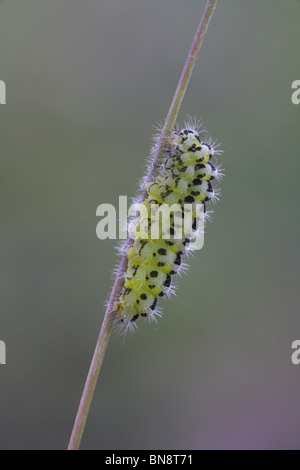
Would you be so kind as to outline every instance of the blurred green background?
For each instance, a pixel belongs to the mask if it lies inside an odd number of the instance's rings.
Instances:
[[[111,272],[117,261],[114,241],[99,241],[96,236],[96,207],[103,202],[118,204],[118,195],[134,196],[143,174],[154,128],[166,115],[188,50],[205,4],[205,0],[80,0],[9,0],[0,2],[0,77],[7,85],[7,104],[0,107],[1,185],[1,295],[0,339],[7,343],[7,366],[0,366],[0,449],[62,449],[66,447],[104,313],[104,305],[112,285]],[[187,113],[202,118],[206,129],[223,144],[225,176],[221,184],[222,196],[214,209],[213,222],[208,225],[204,248],[190,260],[190,272],[179,280],[178,297],[163,303],[164,315],[157,326],[140,323],[139,331],[124,342],[115,334],[110,341],[82,444],[83,449],[300,449],[300,368],[291,363],[291,343],[300,337],[299,293],[299,241],[300,107],[291,103],[291,83],[299,78],[300,2],[296,0],[222,0],[218,4],[183,104],[179,121],[183,122]]]

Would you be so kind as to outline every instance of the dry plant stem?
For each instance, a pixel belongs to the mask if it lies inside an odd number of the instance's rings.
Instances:
[[[93,357],[76,417],[68,449],[71,450],[78,450],[80,445],[83,433],[90,408],[102,364],[112,329],[114,320],[113,305],[121,290],[123,282],[123,276],[127,268],[127,258],[125,253],[125,249],[116,277],[115,281],[107,307],[105,315]],[[189,52],[170,108],[155,150],[154,156],[145,181],[145,186],[151,181],[156,165],[163,157],[171,132],[174,127],[187,87],[206,32],[217,2],[217,0],[208,0]],[[132,243],[129,237],[126,248]],[[143,194],[140,199],[143,200],[144,196]]]

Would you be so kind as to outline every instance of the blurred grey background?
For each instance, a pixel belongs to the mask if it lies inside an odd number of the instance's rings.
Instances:
[[[166,116],[185,58],[206,2],[202,0],[84,0],[9,0],[0,2],[0,77],[7,85],[7,104],[0,107],[1,184],[1,295],[0,339],[7,343],[7,366],[0,365],[0,449],[66,449],[112,282],[110,274],[117,261],[114,241],[99,241],[96,236],[96,207],[103,202],[118,204],[118,195],[134,196],[144,169],[155,125]],[[291,83],[300,78],[299,49],[300,2],[295,0],[222,0],[218,4],[183,104],[179,121],[183,122],[187,113],[202,118],[212,137],[221,140],[226,178],[222,182],[222,198],[214,208],[213,222],[208,225],[204,248],[191,259],[189,272],[179,280],[178,297],[164,303],[164,316],[156,326],[141,323],[139,331],[124,342],[115,334],[110,341],[82,444],[83,449],[300,449],[300,368],[291,363],[291,343],[300,337],[299,293],[299,189],[300,107],[291,103]]]

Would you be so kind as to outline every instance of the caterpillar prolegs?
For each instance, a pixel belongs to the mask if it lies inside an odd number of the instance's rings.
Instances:
[[[173,130],[163,160],[157,169],[154,179],[146,186],[145,197],[142,203],[149,211],[146,219],[136,218],[134,222],[135,229],[145,224],[150,227],[157,222],[155,212],[150,212],[150,207],[159,207],[163,204],[170,206],[176,205],[181,217],[184,218],[187,211],[192,218],[192,229],[196,227],[198,214],[197,207],[201,207],[205,218],[207,214],[206,203],[217,198],[217,193],[214,187],[214,180],[218,180],[222,174],[215,160],[216,156],[220,151],[216,150],[212,141],[205,142],[200,139],[199,130],[190,126],[181,130]],[[115,302],[114,307],[116,322],[121,325],[125,330],[134,328],[139,317],[146,317],[152,319],[160,315],[158,304],[159,299],[174,293],[173,278],[186,267],[182,262],[182,257],[193,249],[189,243],[194,235],[181,232],[181,239],[175,238],[176,224],[176,219],[171,212],[170,216],[169,233],[165,234],[160,226],[158,239],[146,238],[137,235],[126,252],[128,260],[128,266],[124,276],[124,284],[119,299]]]

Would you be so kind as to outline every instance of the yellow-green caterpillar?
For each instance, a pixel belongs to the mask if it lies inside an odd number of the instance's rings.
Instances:
[[[163,204],[172,205],[177,204],[183,219],[187,211],[193,218],[193,230],[196,225],[196,206],[201,205],[206,216],[206,202],[218,198],[214,186],[214,180],[221,177],[220,169],[216,163],[211,162],[220,151],[216,151],[215,146],[211,141],[205,142],[200,139],[199,130],[192,125],[179,131],[175,129],[172,133],[163,161],[156,170],[155,179],[146,186],[145,197],[142,202],[149,211],[149,217],[141,221],[136,218],[136,226],[146,222],[149,228],[154,223],[155,216],[150,212],[150,208],[155,204],[158,208]],[[165,234],[160,227],[158,239],[144,239],[140,236],[135,237],[132,244],[127,250],[128,266],[124,276],[124,283],[120,296],[114,305],[116,322],[123,326],[125,330],[134,328],[136,320],[140,317],[146,317],[151,320],[161,313],[157,309],[159,298],[173,293],[174,289],[171,284],[174,276],[183,269],[182,256],[193,249],[189,245],[193,235],[183,235],[180,240],[174,238],[176,226],[171,214],[169,234]],[[193,208],[186,211],[186,206]]]

